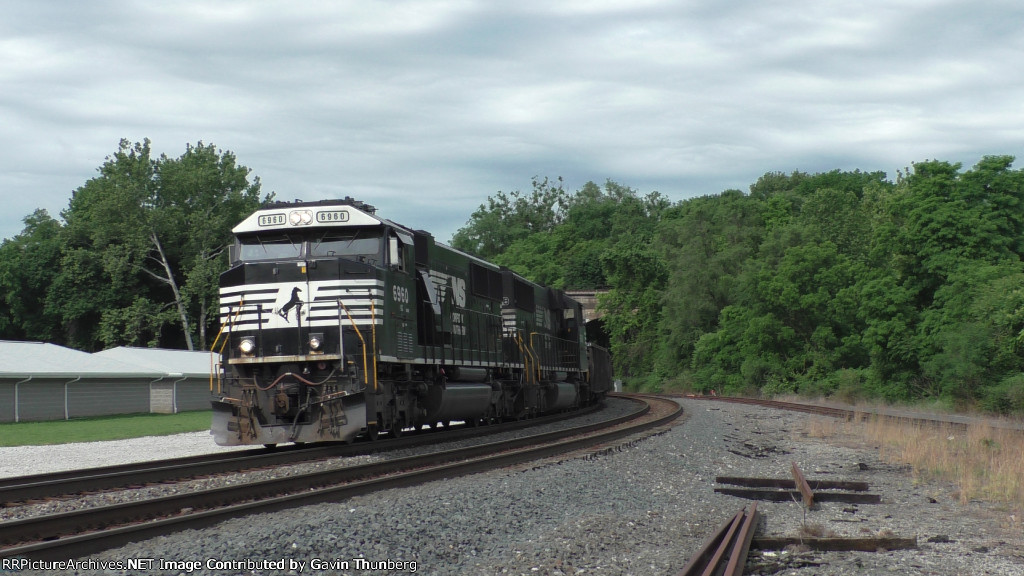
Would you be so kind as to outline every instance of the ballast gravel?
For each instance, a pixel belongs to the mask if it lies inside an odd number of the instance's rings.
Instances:
[[[552,460],[282,512],[234,519],[207,529],[181,532],[98,553],[77,573],[126,574],[138,571],[101,569],[100,562],[153,558],[152,574],[262,574],[599,575],[675,575],[708,535],[749,501],[714,493],[716,476],[788,477],[791,463],[796,460],[809,478],[866,481],[882,498],[881,505],[825,503],[806,513],[798,503],[758,502],[758,508],[765,516],[760,534],[794,537],[802,525],[815,524],[836,535],[917,537],[918,548],[898,551],[752,554],[746,574],[841,575],[849,574],[1024,575],[1024,535],[1018,513],[1000,505],[973,502],[964,507],[954,500],[952,486],[916,481],[907,470],[881,461],[875,449],[834,445],[805,435],[806,414],[696,400],[684,400],[687,418],[668,431],[622,448],[589,456]],[[23,573],[54,574],[43,569]]]
[[[537,424],[514,431],[487,433],[489,428],[482,428],[480,436],[459,440],[445,440],[442,432],[435,443],[408,448],[355,456],[330,458],[235,473],[222,474],[190,480],[121,490],[106,490],[96,494],[0,507],[0,521],[8,521],[50,514],[65,513],[80,509],[106,506],[234,485],[325,471],[497,442],[579,426],[594,424],[634,413],[638,407],[635,402],[612,398],[597,412],[571,417],[546,424]],[[35,462],[41,463],[40,470],[52,467],[47,461],[50,454],[67,454],[80,461],[89,461],[88,466],[104,466],[129,462],[124,454],[129,449],[141,461],[160,459],[160,453],[175,453],[174,457],[219,452],[226,448],[214,445],[209,433],[200,432],[160,438],[152,437],[120,441],[13,448],[21,452],[22,470],[36,468]],[[197,440],[202,435],[206,436],[204,443]],[[0,456],[8,449],[0,448]]]

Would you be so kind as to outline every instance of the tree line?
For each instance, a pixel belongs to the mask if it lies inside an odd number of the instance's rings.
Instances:
[[[226,248],[231,242],[231,228],[270,197],[261,199],[259,178],[250,178],[250,169],[237,164],[235,156],[212,145],[188,145],[181,157],[153,156],[149,139],[137,144],[122,139],[116,152],[106,158],[97,175],[75,190],[59,221],[41,209],[25,218],[23,231],[0,246],[0,339],[46,341],[93,352],[118,345],[205,349],[218,325],[218,276],[228,267]]]
[[[534,178],[528,191],[498,192],[481,205],[452,239],[453,246],[515,270],[537,282],[564,289],[607,289],[600,302],[617,373],[636,389],[678,388],[729,393],[795,393],[975,404],[998,412],[1024,412],[1024,172],[1013,168],[1012,156],[986,156],[970,169],[944,161],[917,162],[890,181],[882,172],[767,173],[744,191],[736,190],[673,202],[657,192],[644,194],[611,180],[567,192],[561,179]],[[89,351],[120,345],[205,349],[218,325],[217,277],[226,267],[232,227],[273,196],[261,196],[260,181],[229,152],[198,142],[176,158],[152,155],[149,142],[123,141],[92,178],[77,189],[58,220],[41,209],[25,218],[24,231],[0,245],[0,339],[47,341]]]
[[[531,279],[564,288],[608,288],[602,302],[617,373],[638,388],[655,389],[664,385],[732,393],[786,393],[894,400],[927,399],[946,404],[973,404],[997,412],[1024,411],[1024,172],[1012,168],[1012,156],[987,156],[967,171],[959,164],[940,161],[917,162],[890,181],[883,172],[767,173],[744,192],[737,190],[670,203],[657,192],[644,195],[617,183],[587,184],[574,194],[563,190],[560,181],[534,180],[531,193],[500,193],[488,199],[454,237],[455,246],[513,268]]]

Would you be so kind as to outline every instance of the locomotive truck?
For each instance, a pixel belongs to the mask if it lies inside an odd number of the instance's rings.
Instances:
[[[348,198],[342,200],[276,202],[264,206],[235,227],[229,269],[220,276],[221,360],[213,386],[213,436],[220,445],[297,443],[352,440],[361,435],[373,440],[382,432],[397,437],[406,429],[447,426],[456,420],[471,426],[572,410],[601,400],[612,385],[608,351],[588,344],[581,305],[560,291],[530,282],[518,274],[435,241],[430,234],[378,217],[373,206]]]

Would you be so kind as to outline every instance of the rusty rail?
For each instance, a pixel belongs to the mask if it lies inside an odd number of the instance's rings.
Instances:
[[[795,485],[803,497],[803,502],[806,508],[812,508],[814,501],[814,494],[800,469],[795,461],[792,464],[792,473]]]
[[[717,531],[709,537],[677,576],[709,576],[713,574],[724,574],[724,576],[741,576],[756,528],[758,515],[756,502],[748,510],[743,508]]]

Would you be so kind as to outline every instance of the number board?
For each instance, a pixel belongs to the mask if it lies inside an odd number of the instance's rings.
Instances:
[[[258,220],[258,225],[262,227],[265,226],[275,226],[284,225],[287,221],[287,216],[283,213],[274,213],[272,214],[259,215]]]
[[[349,215],[348,211],[342,210],[336,210],[334,211],[318,211],[316,215],[316,221],[319,223],[328,223],[347,222],[349,219]]]

